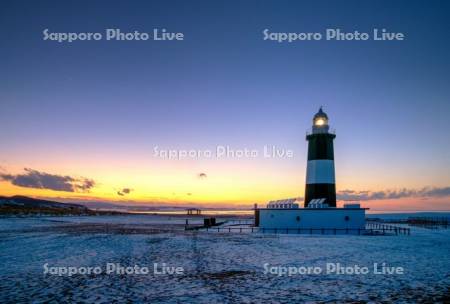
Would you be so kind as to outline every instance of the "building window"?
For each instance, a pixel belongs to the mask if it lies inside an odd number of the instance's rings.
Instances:
[[[297,216],[296,219],[297,222],[301,221],[300,220],[300,216]]]
[[[349,221],[350,220],[349,216],[345,216],[345,221]]]

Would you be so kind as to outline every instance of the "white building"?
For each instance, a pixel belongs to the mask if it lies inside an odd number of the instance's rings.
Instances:
[[[348,204],[341,208],[322,206],[319,204],[315,204],[311,207],[311,202],[307,208],[301,208],[297,207],[289,208],[278,208],[271,202],[264,208],[257,209],[255,213],[257,217],[255,221],[256,225],[262,229],[267,230],[267,232],[281,231],[285,229],[289,229],[293,232],[302,233],[341,234],[359,234],[365,229],[365,208],[360,208],[360,204]]]

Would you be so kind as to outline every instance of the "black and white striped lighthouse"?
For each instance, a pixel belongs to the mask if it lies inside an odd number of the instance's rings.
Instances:
[[[318,112],[314,116],[313,121],[312,132],[307,134],[306,138],[308,142],[308,156],[306,180],[305,195],[305,209],[312,200],[319,199],[326,199],[321,201],[331,207],[336,207],[336,196],[335,175],[333,141],[336,136],[329,131],[328,117],[321,107]]]

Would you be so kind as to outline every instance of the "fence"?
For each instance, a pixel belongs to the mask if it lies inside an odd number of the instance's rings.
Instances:
[[[366,221],[372,223],[376,222],[377,223],[400,224],[419,227],[423,228],[436,229],[442,229],[440,228],[448,229],[450,226],[450,218],[446,217],[409,217],[405,219],[391,219],[371,218],[367,218]]]
[[[238,225],[254,225],[254,220],[250,219],[242,219],[238,220],[230,220],[226,221],[227,226]]]
[[[206,231],[232,233],[251,233],[258,232],[262,233],[289,234],[311,234],[333,235],[342,234],[365,235],[383,235],[391,233],[397,235],[401,234],[406,235],[410,235],[410,229],[406,228],[380,224],[376,223],[368,223],[365,229],[339,228],[270,228],[248,227],[207,227],[203,229]]]
[[[410,228],[389,225],[371,221],[366,223],[366,228],[375,230],[380,231],[384,234],[387,232],[385,231],[395,233],[395,235],[403,234],[404,235],[410,235]]]
[[[406,221],[409,225],[423,227],[423,228],[436,229],[443,228],[447,229],[449,226],[449,218],[445,217],[409,217]]]

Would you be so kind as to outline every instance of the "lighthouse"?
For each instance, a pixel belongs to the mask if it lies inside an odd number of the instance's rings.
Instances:
[[[334,234],[360,234],[365,232],[365,208],[361,208],[360,204],[356,202],[348,203],[339,208],[336,207],[336,196],[335,175],[333,142],[336,136],[329,126],[327,114],[320,108],[313,118],[313,125],[311,131],[307,133],[306,139],[308,143],[308,152],[305,195],[304,201],[298,198],[294,198],[269,201],[266,208],[255,208],[255,226],[259,227],[261,232],[308,233]]]
[[[336,196],[335,175],[334,156],[333,141],[336,136],[330,129],[328,123],[328,117],[321,107],[318,112],[314,115],[312,130],[307,134],[306,139],[308,142],[308,155],[304,204],[305,208],[312,202],[322,204],[326,204],[330,207],[336,207]]]

